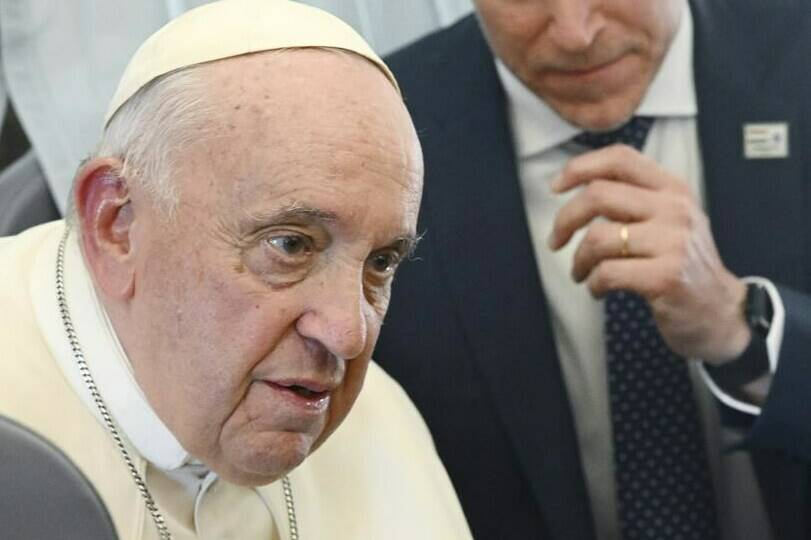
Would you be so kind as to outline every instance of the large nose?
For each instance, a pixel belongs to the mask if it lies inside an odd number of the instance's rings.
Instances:
[[[548,35],[554,44],[566,52],[575,53],[584,51],[592,45],[600,27],[600,23],[594,9],[596,0],[549,0],[549,12],[550,16],[548,30]]]
[[[368,305],[363,290],[362,276],[360,272],[345,272],[341,275],[334,271],[329,277],[314,285],[315,290],[309,307],[300,317],[296,325],[298,333],[305,338],[317,342],[332,354],[343,359],[352,359],[361,355],[366,348],[368,339],[368,328],[367,315]]]

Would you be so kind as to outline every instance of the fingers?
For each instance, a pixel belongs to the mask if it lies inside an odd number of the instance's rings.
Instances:
[[[591,225],[578,246],[573,258],[572,278],[577,282],[581,282],[587,278],[598,264],[607,259],[643,258],[656,256],[664,244],[661,233],[655,226],[648,223],[626,224],[611,222],[596,222]],[[626,242],[622,237],[622,227],[627,227],[628,237]],[[623,248],[627,248],[627,254],[623,255]]]
[[[666,171],[652,159],[625,145],[614,145],[603,149],[585,153],[570,160],[560,176],[552,185],[553,192],[562,193],[591,182],[597,178],[628,184],[651,190],[668,190],[680,193],[690,193],[689,188],[676,177]]]
[[[623,289],[634,291],[650,300],[664,294],[677,297],[692,270],[700,274],[694,255],[705,233],[705,217],[696,198],[684,182],[666,171],[651,159],[626,146],[617,145],[584,154],[570,161],[552,188],[558,193],[581,188],[557,213],[549,239],[549,247],[555,251],[567,244],[579,229],[588,228],[575,252],[572,270],[573,279],[578,282],[586,281],[593,295],[600,297],[610,290]],[[627,253],[623,253],[624,242],[622,232],[627,227]]]
[[[672,293],[683,289],[685,284],[681,268],[677,261],[667,258],[658,257],[642,259],[636,258],[614,259],[604,259],[596,265],[590,274],[586,283],[592,295],[597,298],[603,298],[609,291],[620,290],[627,290],[635,292],[651,301],[659,297],[666,292]]]
[[[594,180],[558,212],[549,239],[549,248],[556,250],[568,243],[574,233],[599,216],[618,222],[636,222],[650,219],[658,206],[655,193],[638,187],[602,180]]]

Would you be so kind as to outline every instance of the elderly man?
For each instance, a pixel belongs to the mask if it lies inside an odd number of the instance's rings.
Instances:
[[[422,173],[419,143],[389,70],[348,26],[324,12],[284,0],[224,0],[189,12],[152,36],[134,56],[114,97],[98,152],[76,174],[70,223],[54,222],[0,241],[0,411],[52,440],[86,474],[106,503],[121,539],[174,538],[339,538],[469,539],[464,517],[423,422],[403,392],[369,360],[388,304],[393,272],[413,247]]]
[[[755,0],[475,0],[477,14],[390,57],[422,141],[426,170],[419,261],[401,273],[376,355],[411,395],[431,428],[476,537],[567,539],[655,538],[806,539],[811,533],[808,462],[811,458],[811,300],[808,187],[811,182],[808,129],[811,118],[811,1],[764,2]]]

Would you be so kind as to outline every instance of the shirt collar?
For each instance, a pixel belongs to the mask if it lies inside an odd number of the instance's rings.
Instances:
[[[120,430],[139,454],[150,463],[166,471],[179,469],[190,460],[188,454],[154,411],[135,379],[131,365],[121,345],[103,306],[99,300],[79,247],[76,235],[72,233],[66,245],[64,267],[65,293],[73,323],[86,361],[101,395]],[[37,318],[47,343],[66,379],[101,424],[106,426],[80,372],[66,336],[56,298],[56,245],[38,267],[38,272],[32,284],[32,294],[35,300]]]
[[[692,63],[693,53],[693,22],[690,10],[685,1],[679,26],[664,60],[635,114],[658,117],[691,117],[697,114],[694,79]],[[496,69],[506,94],[518,157],[526,157],[547,151],[569,140],[583,130],[562,118],[550,107],[523,84],[500,59],[496,59]]]

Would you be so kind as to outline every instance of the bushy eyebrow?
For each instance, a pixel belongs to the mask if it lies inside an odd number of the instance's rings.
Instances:
[[[314,223],[332,223],[338,221],[338,217],[335,213],[311,207],[296,204],[270,212],[248,213],[248,219],[255,225],[260,227],[270,225],[291,222]]]

